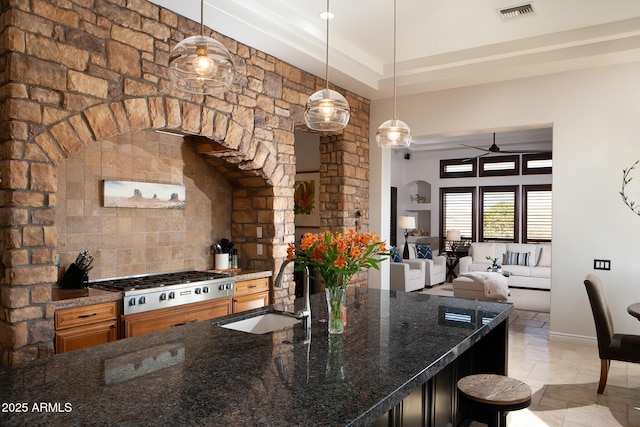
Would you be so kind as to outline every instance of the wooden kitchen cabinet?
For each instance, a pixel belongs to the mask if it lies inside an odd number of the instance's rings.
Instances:
[[[57,354],[118,340],[118,305],[116,301],[107,303],[84,306],[58,310],[55,314],[55,351]]]
[[[233,313],[236,313],[256,308],[264,307],[269,305],[269,279],[265,277],[266,278],[262,278],[240,281],[236,281],[233,302]]]
[[[207,320],[231,314],[231,298],[227,297],[212,300],[194,303],[158,310],[122,316],[125,338],[141,335],[174,327],[198,321]]]

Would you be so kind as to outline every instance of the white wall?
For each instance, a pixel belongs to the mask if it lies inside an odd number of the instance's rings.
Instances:
[[[553,134],[553,255],[550,335],[555,339],[578,340],[582,337],[595,337],[595,329],[583,282],[586,274],[595,272],[604,280],[616,331],[640,334],[640,323],[625,312],[630,303],[640,301],[640,250],[636,240],[640,232],[640,217],[631,212],[622,202],[619,193],[622,182],[622,171],[640,157],[640,61],[629,64],[578,71],[520,80],[403,97],[398,99],[398,118],[408,123],[414,135],[435,135],[449,132],[541,124],[553,124]],[[391,108],[391,100],[372,101],[371,116],[371,142],[374,141],[376,126],[387,119]],[[611,271],[593,271],[593,258],[611,260]],[[387,192],[389,183],[375,180],[372,172],[371,191]],[[638,171],[634,189],[629,188],[629,193],[640,204],[640,171]],[[380,151],[372,142],[370,151]],[[389,169],[390,161],[379,166]],[[371,223],[372,230],[382,225]]]

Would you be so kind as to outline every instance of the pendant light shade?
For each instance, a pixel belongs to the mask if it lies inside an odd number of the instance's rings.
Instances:
[[[308,99],[306,103],[305,116],[305,122],[310,129],[321,131],[338,131],[345,128],[349,120],[350,116],[349,104],[345,98],[338,92],[326,88],[312,94]]]
[[[379,147],[391,147],[396,148],[408,147],[412,141],[411,132],[409,126],[404,122],[394,118],[395,119],[388,120],[381,124],[376,133],[376,141]]]
[[[396,0],[394,0],[394,25],[393,29],[394,33],[393,66],[393,119],[385,121],[379,127],[376,134],[376,141],[378,146],[382,148],[388,147],[393,148],[401,148],[410,146],[412,139],[410,128],[405,122],[397,119],[396,114],[396,42]]]
[[[328,62],[329,40],[329,18],[327,16],[326,31],[325,81],[326,83],[326,88],[316,92],[309,97],[306,103],[304,118],[308,127],[313,130],[327,132],[335,132],[344,129],[348,123],[350,116],[350,108],[348,103],[344,96],[333,90],[329,89],[328,76],[329,63]],[[327,0],[327,13],[330,13],[329,4],[329,0]]]
[[[172,49],[169,60],[169,75],[175,87],[186,92],[198,94],[212,95],[222,93],[228,90],[233,82],[235,67],[231,56],[227,49],[219,42],[203,35],[203,16],[204,0],[201,0],[201,35],[188,37],[179,43]]]

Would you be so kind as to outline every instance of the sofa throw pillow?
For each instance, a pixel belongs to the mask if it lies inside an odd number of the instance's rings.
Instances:
[[[507,251],[504,258],[504,265],[516,265],[529,266],[530,256],[530,252],[515,252]]]
[[[394,247],[391,247],[390,252],[392,261],[395,262],[402,262],[402,257],[398,248]]]
[[[417,257],[420,259],[433,259],[432,250],[430,245],[416,245]]]

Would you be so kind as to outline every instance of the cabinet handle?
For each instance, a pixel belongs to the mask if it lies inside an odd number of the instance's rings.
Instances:
[[[177,324],[172,324],[171,327],[175,327],[182,326],[186,324],[197,322],[198,319],[194,319],[194,320],[181,323]]]
[[[255,288],[258,286],[256,285],[250,285],[246,288],[253,289],[251,288]]]
[[[117,326],[115,323],[111,325],[110,324],[110,328],[115,329]]]
[[[92,314],[79,315],[78,318],[87,318],[92,317],[97,315],[97,313],[90,313]]]

